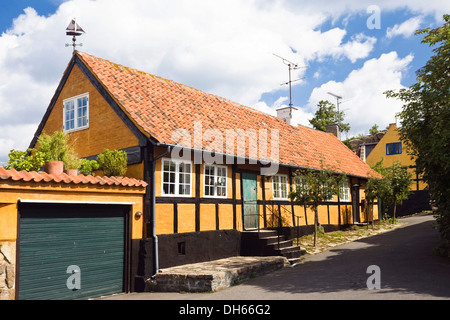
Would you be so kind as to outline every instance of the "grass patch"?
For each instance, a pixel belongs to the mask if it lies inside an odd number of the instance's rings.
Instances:
[[[320,227],[317,236],[317,246],[313,247],[314,239],[314,235],[312,234],[303,236],[297,239],[293,239],[295,244],[306,250],[307,253],[312,254],[321,252],[331,247],[333,247],[353,241],[388,231],[405,225],[404,221],[393,224],[389,221],[382,220],[382,221],[376,223],[372,229],[372,225],[366,226],[358,226],[354,225],[342,230],[325,233]]]

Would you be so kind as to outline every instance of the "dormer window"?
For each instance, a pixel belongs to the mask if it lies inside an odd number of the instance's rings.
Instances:
[[[89,127],[89,92],[81,95],[63,100],[63,121],[64,119],[63,128],[63,132],[68,132],[80,130],[85,129]]]

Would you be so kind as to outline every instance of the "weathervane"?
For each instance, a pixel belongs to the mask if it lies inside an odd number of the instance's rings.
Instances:
[[[71,46],[73,47],[73,51],[75,51],[76,46],[80,46],[84,45],[82,43],[78,44],[76,44],[76,36],[81,36],[81,35],[86,32],[76,23],[76,18],[72,19],[69,25],[66,29],[66,35],[70,36],[74,36],[72,38],[72,44],[65,44],[66,47]]]

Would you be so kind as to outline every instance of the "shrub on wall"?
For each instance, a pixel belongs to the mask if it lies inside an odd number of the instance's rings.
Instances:
[[[125,151],[113,150],[105,149],[102,154],[98,155],[97,160],[101,170],[102,170],[106,176],[124,176],[127,170],[127,155]]]

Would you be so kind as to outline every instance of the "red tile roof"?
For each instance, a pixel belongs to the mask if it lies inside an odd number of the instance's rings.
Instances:
[[[109,186],[139,187],[146,187],[147,183],[141,180],[132,178],[122,177],[90,176],[92,175],[85,176],[80,174],[76,176],[72,175],[68,175],[64,173],[57,175],[44,172],[39,172],[33,171],[29,172],[25,171],[18,171],[14,169],[6,169],[0,166],[0,180],[6,180],[41,183],[49,183],[82,184],[102,185]]]
[[[257,132],[261,129],[267,129],[268,142],[267,153],[270,157],[270,130],[277,129],[279,133],[279,159],[272,157],[271,160],[281,164],[319,169],[323,168],[321,163],[335,171],[355,176],[366,177],[370,175],[379,176],[369,166],[358,157],[337,138],[331,134],[301,126],[293,126],[288,124],[282,119],[220,97],[215,95],[206,93],[188,86],[131,68],[125,67],[85,53],[76,51],[76,54],[110,94],[128,116],[144,134],[151,137],[164,144],[178,144],[172,138],[172,134],[178,129],[187,129],[191,136],[189,147],[198,147],[193,144],[194,130],[194,124],[200,121],[203,135],[207,129],[219,130],[223,137],[223,153],[239,155],[236,146],[232,152],[226,152],[225,144],[226,130],[231,128],[235,133],[238,128],[244,131],[252,129]],[[211,141],[203,141],[202,149],[207,151]],[[244,155],[252,159],[247,142]]]

